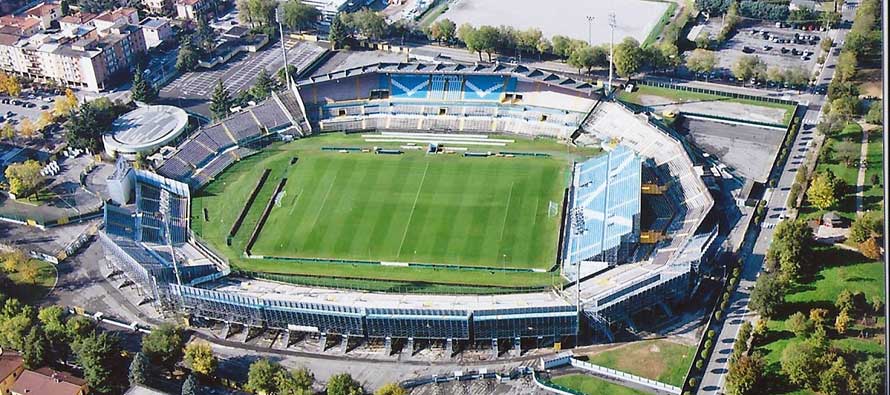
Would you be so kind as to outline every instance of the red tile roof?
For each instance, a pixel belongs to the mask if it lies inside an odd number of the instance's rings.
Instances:
[[[78,395],[86,386],[86,382],[82,379],[75,377],[68,373],[56,371],[49,368],[42,368],[35,371],[26,370],[20,376],[12,387],[10,391],[17,394],[40,395]]]
[[[4,350],[0,350],[0,373],[0,381],[4,380],[8,377],[14,372],[23,366],[23,360],[21,356],[17,353],[10,351]]]
[[[26,14],[30,16],[42,16],[49,15],[54,9],[58,9],[61,7],[58,5],[49,3],[45,3],[34,7],[26,11]]]

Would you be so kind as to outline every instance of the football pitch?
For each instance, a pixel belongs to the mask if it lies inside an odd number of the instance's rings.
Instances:
[[[555,264],[559,223],[558,207],[561,203],[566,180],[565,165],[558,160],[546,158],[468,158],[457,155],[430,155],[415,151],[399,155],[324,152],[304,153],[287,172],[288,180],[278,204],[272,210],[251,253],[264,256],[341,259],[516,268],[548,269]]]
[[[283,281],[378,290],[402,290],[421,292],[436,288],[446,292],[489,292],[481,287],[541,288],[560,282],[558,271],[551,270],[556,261],[561,206],[572,160],[588,158],[599,150],[569,147],[548,139],[520,139],[504,148],[511,151],[548,153],[550,157],[472,158],[456,154],[429,155],[417,150],[398,155],[321,151],[324,146],[371,146],[356,135],[331,134],[268,147],[261,152],[235,164],[193,196],[191,225],[196,234],[228,258],[235,270],[286,277]],[[265,168],[271,172],[251,205],[238,232],[227,242],[228,233]],[[259,233],[248,258],[245,253],[248,240],[256,227]],[[258,227],[260,216],[269,202],[274,202],[265,223]],[[287,178],[282,193],[273,196],[281,178]],[[388,143],[373,143],[381,147],[398,148]]]

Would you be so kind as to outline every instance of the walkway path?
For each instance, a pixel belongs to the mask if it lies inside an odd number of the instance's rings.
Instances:
[[[857,217],[864,213],[863,201],[864,193],[867,188],[865,184],[866,180],[867,162],[869,137],[868,130],[863,129],[861,144],[860,159],[858,164],[858,168],[856,200],[856,207]]]

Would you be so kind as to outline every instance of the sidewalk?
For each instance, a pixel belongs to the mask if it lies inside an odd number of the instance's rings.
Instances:
[[[856,190],[856,210],[857,216],[861,216],[864,212],[863,201],[864,193],[867,188],[865,184],[866,180],[867,162],[869,138],[869,134],[867,130],[863,129],[861,144],[860,157],[858,164],[858,172]]]

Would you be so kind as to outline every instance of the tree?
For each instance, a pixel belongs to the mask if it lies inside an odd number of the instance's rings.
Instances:
[[[11,123],[5,122],[0,130],[0,138],[7,140],[13,140],[16,134],[15,128],[10,124]]]
[[[351,29],[360,33],[369,39],[376,40],[383,38],[386,34],[388,27],[386,20],[382,14],[366,8],[353,13],[347,14],[348,20],[347,24]]]
[[[792,383],[814,390],[818,388],[819,380],[819,376],[824,367],[822,360],[823,355],[821,351],[809,341],[803,342],[793,342],[787,345],[782,354],[780,363],[782,371]]]
[[[219,120],[227,116],[232,105],[232,100],[227,89],[226,89],[221,80],[218,80],[213,92],[209,108],[214,120]]]
[[[135,355],[129,367],[129,373],[128,377],[131,385],[144,385],[147,381],[148,375],[149,361],[143,352],[137,352]]]
[[[33,325],[24,340],[22,353],[22,357],[25,365],[28,369],[36,369],[44,366],[48,362],[49,344],[41,325]]]
[[[254,86],[250,88],[250,94],[257,100],[262,100],[270,96],[274,88],[275,84],[269,74],[265,69],[261,69],[254,83]]]
[[[14,273],[28,261],[28,257],[20,250],[16,249],[9,252],[3,253],[2,257],[3,259],[3,266],[4,270],[8,273]]]
[[[836,205],[838,201],[837,197],[838,193],[836,189],[836,183],[824,172],[822,173],[818,173],[811,183],[807,193],[808,200],[817,208],[821,210],[827,209]]]
[[[337,14],[333,19],[330,25],[329,30],[329,39],[332,45],[332,49],[336,50],[337,48],[342,47],[348,37],[345,24],[343,22],[342,18],[342,14]]]
[[[193,71],[198,65],[199,57],[198,53],[192,47],[191,40],[184,39],[179,48],[175,65],[176,69],[181,72]]]
[[[21,122],[19,128],[19,135],[25,138],[32,138],[37,130],[33,122],[28,118],[24,118]]]
[[[789,317],[785,322],[785,327],[792,332],[797,336],[802,338],[807,336],[813,329],[813,323],[801,312],[796,312]]]
[[[102,136],[110,127],[114,119],[122,112],[129,109],[124,106],[120,106],[112,102],[106,98],[101,98],[89,102],[83,103],[76,112],[72,113],[65,124],[66,134],[66,140],[71,147],[89,149],[95,152],[99,152],[102,148]]]
[[[860,385],[859,388],[862,395],[876,395],[885,394],[884,369],[884,360],[877,358],[869,358],[856,364],[854,369]]]
[[[68,339],[74,345],[93,333],[95,329],[95,323],[90,318],[80,315],[76,315],[67,320],[65,325]]]
[[[18,273],[23,282],[31,284],[36,284],[39,274],[39,267],[32,262],[29,261],[22,265],[19,270]]]
[[[834,156],[838,158],[848,167],[853,166],[859,160],[860,152],[860,143],[846,140],[834,144],[835,155]]]
[[[22,90],[21,84],[16,76],[9,76],[0,70],[0,93],[5,93],[10,96],[16,97],[20,95]]]
[[[478,46],[476,50],[487,53],[488,61],[492,62],[492,55],[498,48],[500,37],[498,30],[491,26],[481,26],[472,36]]]
[[[812,308],[809,313],[809,318],[811,322],[812,322],[814,326],[821,326],[826,322],[828,314],[828,310],[821,308]]]
[[[9,192],[21,197],[26,196],[37,192],[37,188],[44,182],[45,177],[40,174],[42,167],[39,162],[32,160],[28,160],[24,162],[11,164],[7,167],[4,174],[8,181],[9,185]]]
[[[449,19],[445,18],[434,22],[430,27],[430,37],[434,40],[440,43],[444,43],[453,41],[455,37],[457,27],[455,23]]]
[[[68,0],[61,0],[60,5],[60,11],[62,16],[66,16],[70,15],[70,5]]]
[[[142,67],[137,67],[133,80],[131,91],[132,98],[133,100],[145,103],[151,103],[156,100],[158,93],[156,89],[151,84],[151,83],[144,78]]]
[[[403,388],[395,383],[388,383],[375,391],[373,395],[408,395],[408,391]]]
[[[857,61],[855,53],[846,51],[843,51],[839,57],[836,67],[836,72],[835,77],[844,82],[850,80],[855,76],[857,65]]]
[[[686,66],[691,72],[707,74],[713,70],[717,63],[717,59],[714,52],[699,48],[692,51],[686,58]]]
[[[820,17],[821,22],[823,26],[829,29],[833,26],[835,26],[841,21],[842,17],[839,12],[831,11],[823,11]]]
[[[283,6],[282,24],[293,30],[301,30],[309,28],[314,25],[321,15],[319,10],[298,0],[288,0]]]
[[[749,80],[762,78],[766,72],[766,65],[759,56],[746,55],[740,58],[732,67],[732,73],[737,79],[744,82]]]
[[[772,243],[769,248],[766,258],[768,262],[778,263],[782,276],[790,280],[797,280],[803,273],[802,268],[813,269],[805,266],[810,262],[812,238],[813,238],[812,229],[802,220],[795,221],[783,221],[776,228]]]
[[[192,342],[185,347],[184,356],[184,360],[187,366],[193,373],[197,373],[207,377],[212,377],[216,370],[218,362],[209,344],[205,342]]]
[[[565,36],[555,35],[552,39],[552,48],[553,54],[560,57],[565,58],[569,57],[571,54],[570,48],[571,50],[572,39]]]
[[[878,260],[881,258],[881,254],[880,245],[878,241],[875,237],[870,237],[865,241],[859,244],[859,250],[862,255],[869,259],[874,260]]]
[[[168,323],[164,323],[155,328],[151,333],[143,337],[142,347],[142,351],[151,362],[168,371],[172,371],[175,366],[183,357],[183,340],[181,330],[177,327]]]
[[[852,311],[855,307],[854,296],[852,292],[848,289],[844,288],[839,293],[836,299],[835,303],[835,307],[840,311]]]
[[[292,372],[288,372],[282,368],[276,374],[275,379],[276,391],[281,394],[302,395],[309,395],[313,393],[312,388],[314,381],[314,375],[308,369],[302,368]]]
[[[861,243],[873,237],[882,237],[884,233],[883,215],[879,212],[869,212],[857,217],[850,226],[850,239],[857,243]]]
[[[758,389],[761,389],[766,365],[765,360],[758,352],[750,356],[743,355],[737,360],[730,364],[729,370],[726,377],[726,387],[728,395],[743,395],[759,393]]]
[[[585,46],[585,47],[578,49],[572,53],[568,60],[569,64],[579,69],[580,70],[585,68],[588,75],[596,62],[596,54],[593,47]]]
[[[251,392],[261,394],[271,394],[275,392],[277,388],[276,379],[282,369],[277,363],[272,362],[267,359],[259,359],[250,365],[248,373],[248,380],[245,389]]]
[[[121,350],[118,338],[108,333],[100,333],[94,332],[73,344],[73,350],[77,357],[77,362],[83,369],[84,377],[92,391],[102,394],[109,394],[122,386],[122,380],[128,375],[122,370],[127,369],[121,356]]]
[[[843,395],[851,393],[851,387],[857,387],[855,380],[847,368],[844,358],[839,356],[831,363],[829,368],[820,374],[819,391],[824,394],[829,395]]]
[[[878,125],[882,125],[882,110],[883,112],[882,100],[878,100],[871,103],[865,117],[865,121],[871,124]]]
[[[614,47],[614,57],[613,61],[616,73],[624,77],[628,77],[640,70],[642,66],[644,53],[635,39],[628,37]]]
[[[750,298],[750,307],[765,316],[770,317],[774,315],[778,306],[784,302],[785,289],[785,285],[778,275],[773,273],[764,273],[758,277],[753,291]]]
[[[553,47],[551,41],[545,38],[542,38],[538,43],[536,47],[537,50],[539,54],[539,59],[544,55],[542,54],[550,53],[553,51]]]
[[[836,318],[835,323],[835,328],[838,333],[843,335],[849,327],[852,320],[847,309],[842,309]]]
[[[732,0],[695,0],[695,8],[698,10],[709,13],[712,16],[719,15],[725,13],[728,9]]]
[[[820,44],[820,49],[824,52],[828,52],[833,47],[834,43],[833,39],[831,37],[827,37],[821,41]]]
[[[67,89],[64,95],[56,97],[54,102],[53,115],[57,117],[67,117],[73,111],[78,108],[78,100],[74,93],[71,89]]]
[[[181,390],[181,395],[198,395],[200,392],[200,387],[196,378],[194,375],[189,375],[187,379],[183,383]]]
[[[327,383],[326,394],[329,395],[360,395],[364,392],[361,385],[356,381],[347,373],[343,373],[332,376]]]

